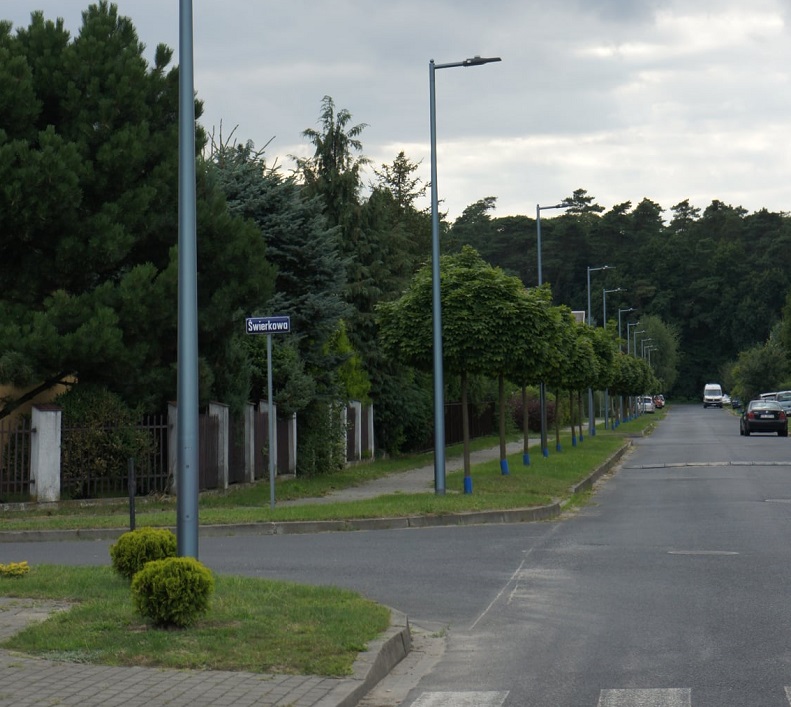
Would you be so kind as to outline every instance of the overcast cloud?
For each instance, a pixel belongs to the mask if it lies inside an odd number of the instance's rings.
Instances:
[[[314,0],[194,0],[195,89],[205,104],[204,127],[222,129],[261,147],[271,140],[266,154],[288,170],[295,165],[288,155],[308,155],[311,149],[300,133],[316,126],[324,95],[352,113],[352,124],[367,123],[362,139],[365,154],[376,166],[392,162],[400,150],[420,166],[424,183],[429,181],[428,62],[449,63],[476,55],[502,57],[501,63],[436,71],[439,196],[450,219],[458,217],[466,206],[486,196],[498,197],[495,215],[534,214],[536,204],[553,204],[582,187],[604,207],[648,197],[666,209],[686,199],[703,209],[715,199],[751,210],[791,211],[791,0],[495,0],[486,5],[468,0],[337,0],[331,3]],[[178,0],[117,0],[120,12],[132,19],[151,59],[158,42],[178,49]],[[61,17],[75,36],[88,0],[1,0],[0,17],[25,27],[33,10],[41,9],[49,20]]]

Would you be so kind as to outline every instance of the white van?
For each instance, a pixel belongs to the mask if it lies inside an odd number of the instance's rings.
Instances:
[[[706,384],[704,388],[703,403],[704,409],[710,406],[723,408],[723,393],[720,384],[712,383],[710,384]]]

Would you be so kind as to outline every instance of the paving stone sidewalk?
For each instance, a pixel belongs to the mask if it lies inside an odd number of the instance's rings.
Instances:
[[[91,707],[352,707],[409,652],[410,642],[407,619],[402,613],[394,612],[393,625],[381,639],[374,641],[355,663],[353,676],[344,679],[310,676],[259,674],[244,672],[156,669],[139,667],[117,667],[39,659],[7,650],[0,650],[0,705],[23,707],[62,705]],[[5,640],[32,622],[44,620],[54,612],[68,608],[66,603],[0,597],[0,640]]]

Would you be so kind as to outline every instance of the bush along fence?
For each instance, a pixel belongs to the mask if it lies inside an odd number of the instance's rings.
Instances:
[[[138,496],[153,493],[175,493],[177,454],[177,406],[171,403],[167,415],[150,417],[138,426],[127,428],[70,428],[63,425],[61,409],[52,405],[34,405],[30,419],[20,418],[12,423],[0,421],[0,503],[28,501],[49,502],[71,499],[124,496],[128,491],[129,479],[133,472]],[[269,451],[275,455],[277,472],[283,474],[295,473],[297,458],[297,416],[277,420],[275,439],[270,446],[268,435],[268,404],[263,401],[256,405],[250,403],[238,419],[233,419],[226,404],[214,403],[199,418],[199,490],[226,489],[234,483],[248,483],[268,478]],[[373,407],[352,401],[343,411],[346,433],[347,464],[374,457]]]

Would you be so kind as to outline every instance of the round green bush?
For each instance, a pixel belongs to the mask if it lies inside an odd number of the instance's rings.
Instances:
[[[159,627],[185,627],[191,625],[208,610],[210,597],[214,590],[214,579],[211,571],[196,559],[187,557],[175,557],[150,562],[133,577],[131,590],[134,602],[139,613]]]
[[[177,552],[177,540],[175,534],[168,529],[145,527],[124,533],[110,548],[110,553],[113,569],[129,580],[149,562],[176,556]]]

